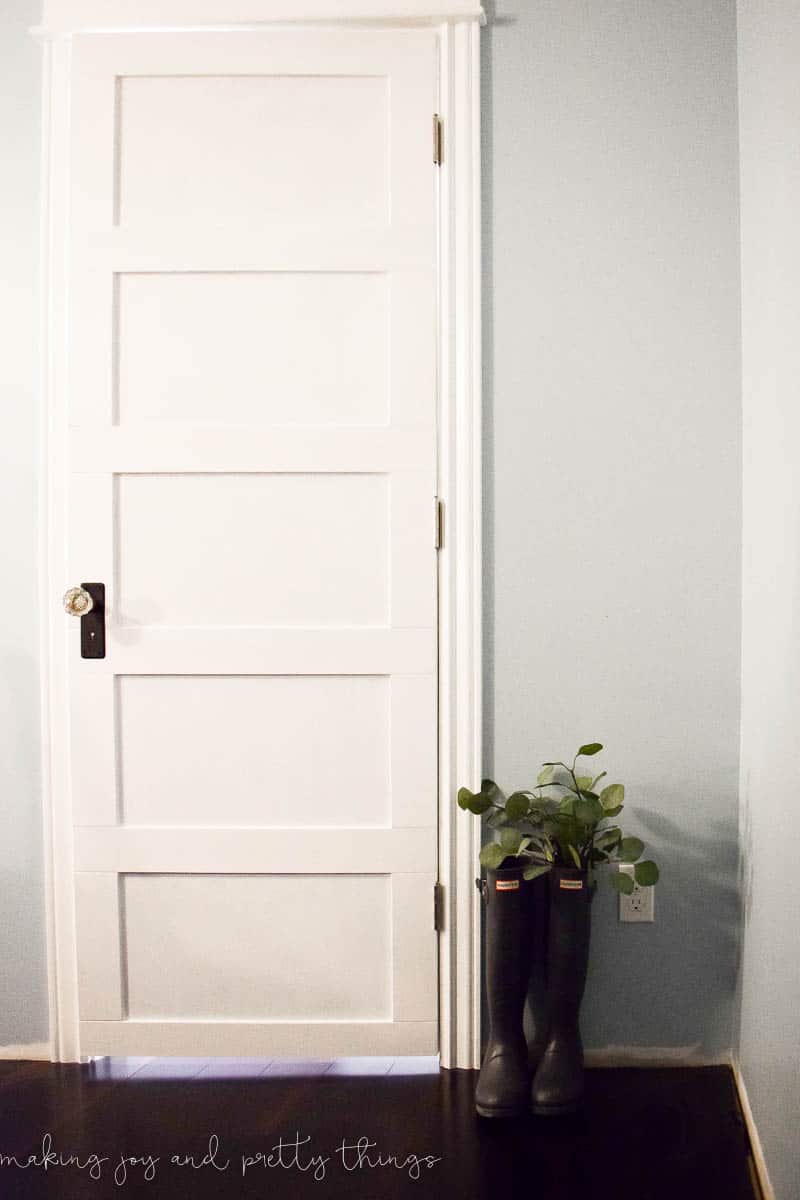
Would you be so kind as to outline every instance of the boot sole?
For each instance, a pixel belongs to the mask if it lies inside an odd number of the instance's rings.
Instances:
[[[489,1119],[507,1119],[523,1115],[525,1111],[524,1107],[519,1106],[511,1108],[488,1108],[475,1104],[476,1113],[481,1117]]]
[[[574,1114],[582,1110],[583,1105],[583,1101],[579,1100],[563,1106],[553,1106],[531,1105],[531,1113],[536,1116],[565,1116]]]

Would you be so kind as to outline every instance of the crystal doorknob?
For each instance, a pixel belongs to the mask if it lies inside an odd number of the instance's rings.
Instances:
[[[63,605],[66,612],[71,615],[75,616],[82,617],[91,612],[94,606],[94,602],[89,592],[84,588],[79,586],[68,589],[63,598]]]

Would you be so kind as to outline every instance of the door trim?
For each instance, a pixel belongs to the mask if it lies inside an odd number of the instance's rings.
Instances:
[[[480,110],[479,8],[455,18],[433,0],[397,24],[438,24],[440,54],[439,109],[444,131],[444,159],[439,169],[439,352],[438,491],[444,506],[444,538],[439,554],[439,880],[443,888],[443,927],[439,934],[439,1007],[441,1063],[446,1068],[474,1068],[480,1063],[480,907],[474,883],[480,842],[479,823],[466,819],[454,803],[459,785],[477,786],[481,771],[482,683],[482,636]],[[40,593],[41,614],[42,775],[51,1060],[79,1060],[72,821],[69,769],[67,633],[59,598],[67,586],[65,512],[67,451],[66,392],[67,332],[65,253],[69,217],[67,204],[70,40],[61,21],[58,28],[37,30],[43,41],[42,246],[42,353]],[[358,11],[385,19],[386,4],[364,0]]]

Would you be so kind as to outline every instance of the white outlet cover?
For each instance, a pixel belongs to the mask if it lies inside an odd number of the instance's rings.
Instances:
[[[654,923],[654,887],[641,887],[634,882],[634,891],[631,895],[619,894],[619,918],[621,922],[632,923]],[[620,864],[618,870],[634,877],[634,864]]]

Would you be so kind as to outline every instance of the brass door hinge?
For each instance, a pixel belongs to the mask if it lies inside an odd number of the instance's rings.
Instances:
[[[438,882],[434,884],[433,893],[433,927],[434,931],[439,932],[443,930],[444,926],[444,888],[442,884]]]
[[[441,165],[443,161],[443,122],[441,118],[438,114],[433,114],[433,161],[435,165]]]

